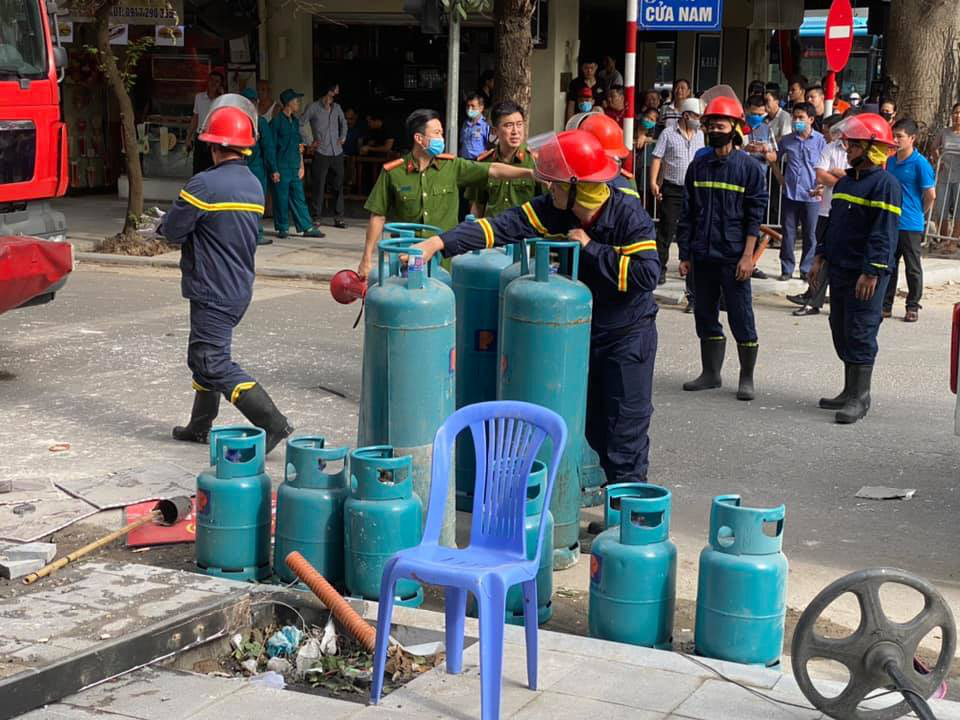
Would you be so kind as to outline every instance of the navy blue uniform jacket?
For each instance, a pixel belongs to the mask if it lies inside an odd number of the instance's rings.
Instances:
[[[735,149],[726,157],[720,158],[711,147],[697,152],[688,168],[685,178],[682,208],[677,230],[677,239],[680,259],[732,263],[736,262],[742,257],[747,235],[758,236],[760,225],[765,216],[768,199],[765,172],[757,162],[742,150]]]
[[[254,277],[254,259],[260,219],[264,211],[264,197],[261,184],[242,160],[231,160],[193,176],[163,219],[159,231],[169,243],[181,245],[182,296],[188,299],[227,305],[245,305],[251,300]]]
[[[580,279],[593,293],[592,331],[597,332],[625,329],[656,317],[657,307],[652,295],[660,276],[660,266],[655,244],[653,223],[633,191],[613,190],[590,227],[583,228],[592,240],[581,250]],[[489,248],[534,237],[565,239],[569,230],[582,227],[580,221],[571,211],[555,209],[550,195],[542,195],[523,205],[505,211],[493,218],[464,223],[440,235],[444,243],[443,254],[448,257],[476,249]]]
[[[880,275],[890,274],[898,241],[898,227],[901,210],[902,191],[898,180],[890,173],[878,166],[863,170],[849,169],[834,187],[828,225],[823,242],[818,245],[816,254],[825,256],[831,267],[856,271],[861,274]]]

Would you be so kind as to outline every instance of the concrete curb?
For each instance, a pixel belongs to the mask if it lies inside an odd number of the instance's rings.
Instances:
[[[151,267],[179,269],[179,261],[161,256],[149,257],[119,255],[105,253],[77,252],[73,255],[76,261],[83,263],[131,267]],[[323,282],[327,282],[332,278],[336,271],[324,270],[313,271],[290,268],[262,267],[256,269],[257,277],[264,277],[290,279],[302,279]]]

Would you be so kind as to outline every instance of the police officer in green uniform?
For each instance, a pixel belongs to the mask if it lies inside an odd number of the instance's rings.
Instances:
[[[522,107],[511,101],[502,101],[492,108],[491,119],[497,139],[496,146],[477,157],[478,162],[498,162],[526,168],[534,168],[533,159],[525,145],[525,117]],[[490,218],[509,208],[520,206],[542,193],[542,187],[532,179],[500,180],[490,178],[485,186],[475,186],[467,189],[465,196],[470,203],[471,212],[474,216]]]
[[[265,198],[268,192],[268,176],[273,176],[276,172],[277,165],[276,150],[273,133],[268,120],[261,114],[258,118],[258,133],[257,144],[252,148],[246,159],[248,167],[261,184]],[[242,91],[241,95],[249,100],[256,106],[258,101],[257,90],[248,87]],[[261,220],[258,232],[257,245],[263,245],[272,244],[272,239],[265,238],[263,232],[263,225]]]
[[[307,206],[303,185],[304,170],[303,161],[303,142],[301,137],[299,120],[295,115],[300,110],[300,99],[304,95],[292,89],[286,89],[280,94],[281,112],[277,113],[270,124],[276,144],[277,166],[273,175],[274,187],[274,222],[279,238],[286,238],[289,230],[288,213],[292,215],[293,222],[298,232],[305,237],[323,238],[325,234],[313,225]]]
[[[411,141],[412,150],[402,158],[386,163],[365,205],[365,209],[371,213],[367,228],[365,248],[357,273],[366,278],[373,264],[374,253],[386,222],[409,222],[426,224],[449,230],[458,224],[459,189],[486,184],[488,179],[507,180],[533,179],[533,172],[530,168],[496,162],[480,163],[445,154],[443,127],[437,112],[429,109],[419,109],[410,114],[406,121],[406,137]]]

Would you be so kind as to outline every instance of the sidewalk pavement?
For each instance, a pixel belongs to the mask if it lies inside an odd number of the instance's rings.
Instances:
[[[272,221],[268,219],[265,224],[267,236],[274,240],[273,245],[259,246],[256,257],[257,275],[264,277],[295,278],[326,282],[342,268],[356,269],[365,239],[365,221],[347,219],[347,229],[338,229],[328,225],[323,226],[326,237],[321,239],[292,236],[280,241],[273,230]],[[68,238],[74,247],[76,259],[81,262],[139,267],[155,267],[178,268],[180,252],[176,251],[153,257],[140,257],[94,253],[92,249],[97,241],[120,230],[126,203],[111,196],[87,196],[55,200],[53,205],[67,216]],[[797,279],[784,282],[774,279],[780,275],[778,251],[774,249],[764,252],[758,267],[769,275],[769,280],[752,280],[753,296],[781,297],[804,292],[806,283]],[[960,283],[960,261],[926,257],[923,261],[925,286],[938,286],[949,282]],[[655,298],[666,304],[680,304],[684,302],[684,281],[676,274],[677,250],[675,244],[671,249],[670,271],[667,282],[655,290]],[[899,286],[905,288],[904,268],[901,263]]]
[[[478,621],[467,617],[463,674],[452,676],[441,665],[385,697],[377,707],[325,697],[253,686],[246,680],[175,671],[142,659],[126,666],[116,664],[128,655],[116,651],[123,641],[104,638],[105,631],[133,642],[169,636],[170,628],[182,627],[188,636],[168,641],[188,646],[192,633],[212,639],[234,631],[248,621],[249,603],[223,613],[233,619],[217,633],[216,621],[191,622],[186,611],[207,612],[249,596],[253,605],[276,602],[274,591],[293,598],[297,593],[141,565],[89,562],[63,571],[59,586],[0,602],[0,617],[13,638],[36,637],[43,632],[50,642],[15,651],[4,648],[4,661],[23,663],[21,679],[30,679],[30,696],[55,682],[83,682],[64,674],[90,665],[92,683],[143,665],[151,665],[65,697],[46,707],[19,716],[27,720],[162,720],[169,718],[196,720],[238,720],[301,716],[364,720],[423,720],[427,718],[480,718]],[[695,662],[680,654],[540,630],[539,637],[539,690],[527,688],[524,628],[510,625],[505,628],[501,717],[517,719],[612,720],[826,720],[824,715],[810,707],[792,678],[774,670],[703,659]],[[443,613],[396,607],[393,623],[434,635],[445,627]],[[939,720],[960,720],[960,704],[938,700],[930,703]],[[816,680],[817,687],[829,696],[842,688],[839,684]],[[362,614],[369,621],[376,620],[377,603],[363,603]],[[164,646],[155,657],[177,649]],[[143,622],[154,617],[156,629]]]

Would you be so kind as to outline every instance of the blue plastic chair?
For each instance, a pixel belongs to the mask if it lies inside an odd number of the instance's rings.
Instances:
[[[377,704],[381,696],[394,599],[393,587],[399,578],[410,578],[445,587],[445,632],[447,673],[461,673],[467,590],[477,599],[480,628],[480,653],[483,720],[499,720],[506,594],[511,586],[523,584],[528,685],[532,690],[537,688],[537,634],[538,630],[536,578],[543,546],[546,514],[542,512],[536,554],[528,561],[525,545],[525,511],[528,475],[544,440],[549,437],[552,443],[544,503],[549,506],[557,470],[568,434],[564,419],[549,409],[524,402],[500,401],[471,404],[452,414],[436,433],[433,447],[432,478],[441,480],[432,483],[422,544],[399,552],[384,567],[380,592],[371,702]],[[470,545],[462,550],[438,545],[447,494],[450,459],[457,435],[469,425],[476,453],[476,477]]]

